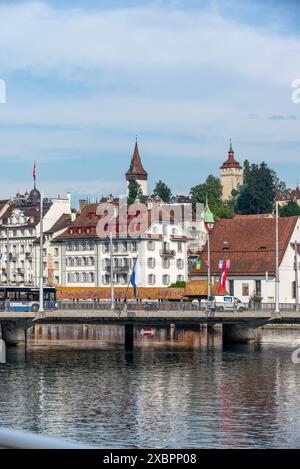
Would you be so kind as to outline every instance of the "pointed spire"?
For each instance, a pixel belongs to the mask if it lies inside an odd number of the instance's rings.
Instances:
[[[221,167],[221,169],[224,168],[229,168],[233,167],[241,169],[241,165],[235,160],[233,147],[232,146],[232,141],[230,137],[230,143],[228,153],[228,157]]]
[[[203,216],[205,224],[206,223],[212,223],[214,222],[214,218],[213,214],[210,209],[208,203],[208,198],[206,194],[206,201],[204,211],[204,216]]]
[[[148,174],[143,167],[140,157],[139,152],[137,140],[136,136],[136,140],[133,154],[129,170],[126,173],[126,178],[127,180],[138,179],[147,179]]]

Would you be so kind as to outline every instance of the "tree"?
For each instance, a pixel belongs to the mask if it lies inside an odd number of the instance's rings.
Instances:
[[[141,187],[137,181],[136,180],[132,180],[129,182],[128,189],[128,196],[127,201],[128,205],[129,205],[133,204],[138,196],[142,195],[142,192]]]
[[[250,166],[248,162],[245,162],[244,167],[244,182],[236,202],[236,212],[242,214],[247,214],[268,213],[272,212],[275,198],[275,186],[272,171],[263,161],[260,165],[254,164]]]
[[[291,189],[287,188],[286,184],[284,181],[280,180],[275,170],[271,170],[271,174],[272,174],[275,191],[275,194],[278,200],[284,200],[287,196],[289,194],[290,190]]]
[[[172,194],[171,189],[164,183],[161,180],[157,183],[156,183],[153,194],[155,196],[159,196],[164,202],[169,203],[170,203],[171,198]]]
[[[280,217],[297,216],[299,216],[300,214],[300,207],[297,203],[297,202],[292,200],[282,207],[279,207],[279,211]]]
[[[215,217],[220,218],[233,218],[235,215],[234,207],[235,203],[234,198],[227,202],[222,202],[221,198],[222,194],[222,186],[219,178],[217,178],[213,175],[209,175],[204,183],[198,185],[191,188],[190,194],[192,198],[192,203],[195,208],[196,203],[205,203],[207,197],[209,206]]]
[[[216,210],[221,204],[222,187],[221,184],[220,179],[212,175],[209,175],[204,183],[198,185],[191,188],[190,193],[192,199],[193,207],[198,203],[206,203],[206,196],[211,210],[215,215]]]

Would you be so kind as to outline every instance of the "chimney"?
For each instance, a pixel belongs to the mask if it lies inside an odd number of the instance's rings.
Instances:
[[[88,200],[86,199],[80,199],[79,202],[79,212],[81,213],[88,204]]]

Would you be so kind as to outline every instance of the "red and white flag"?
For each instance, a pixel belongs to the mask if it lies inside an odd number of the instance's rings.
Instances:
[[[36,180],[36,164],[34,161],[33,172],[33,178],[35,182]]]
[[[227,264],[225,261],[221,277],[220,276],[220,280],[218,288],[218,293],[222,293],[225,289],[226,290],[227,271]]]

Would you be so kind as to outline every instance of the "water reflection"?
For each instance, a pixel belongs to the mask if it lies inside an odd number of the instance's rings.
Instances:
[[[142,337],[139,330],[135,330],[135,349],[131,353],[124,350],[124,332],[122,327],[86,326],[37,326],[28,335],[28,348],[26,356],[23,348],[8,348],[7,365],[0,367],[0,425],[31,430],[110,448],[117,447],[277,447],[298,447],[300,423],[300,367],[291,362],[292,343],[297,332],[280,333],[266,332],[262,345],[235,346],[223,348],[220,330],[208,331],[176,329],[173,337],[168,328],[158,330],[153,338]]]

